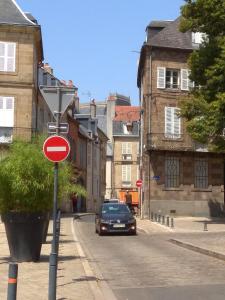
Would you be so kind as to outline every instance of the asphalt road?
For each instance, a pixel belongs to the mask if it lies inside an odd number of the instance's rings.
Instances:
[[[101,275],[118,300],[206,300],[224,300],[225,296],[225,262],[187,249],[182,248],[169,242],[170,233],[149,235],[139,231],[137,236],[115,235],[99,236],[95,234],[94,221],[93,216],[85,216],[80,219],[75,221],[75,229],[84,249],[88,256],[90,262],[95,269],[96,273]]]

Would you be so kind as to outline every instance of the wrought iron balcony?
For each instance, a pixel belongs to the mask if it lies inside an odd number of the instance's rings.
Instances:
[[[147,150],[157,150],[178,151],[191,151],[204,152],[208,152],[208,150],[206,146],[195,141],[187,134],[171,135],[170,135],[163,133],[148,133],[147,136],[147,144],[146,146]]]

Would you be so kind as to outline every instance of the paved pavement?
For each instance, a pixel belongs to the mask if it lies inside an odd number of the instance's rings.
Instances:
[[[80,253],[78,247],[79,242],[74,240],[72,221],[72,217],[61,219],[61,233],[59,251],[58,276],[57,287],[57,300],[76,300],[80,299],[91,300],[95,299],[90,286],[90,281],[96,281],[96,279],[89,276],[88,277],[83,264],[85,257],[80,257]],[[52,234],[51,235],[52,224],[50,224],[48,234],[47,243],[42,245],[41,258],[39,263],[20,263],[18,267],[18,275],[17,298],[19,300],[32,300],[36,299],[40,300],[44,300],[48,299],[49,254],[50,254]],[[0,299],[7,299],[7,280],[8,272],[9,252],[3,223],[0,222],[0,272],[1,276],[0,285]]]
[[[205,218],[183,217],[174,218],[174,226],[173,228],[160,224],[162,223],[155,222],[149,221],[151,220],[137,218],[138,229],[145,231],[148,234],[160,234],[170,233],[171,242],[175,243],[180,246],[211,256],[224,260],[225,260],[225,218],[221,219],[217,218]]]
[[[62,218],[59,254],[59,262],[57,288],[57,300],[78,300],[82,299],[89,300],[102,298],[98,294],[98,280],[87,267],[88,263],[84,253],[80,250],[80,244],[73,232],[72,217]],[[150,235],[161,234],[169,237],[172,243],[176,243],[179,246],[214,257],[225,260],[225,219],[187,218],[174,218],[174,228],[169,227],[156,222],[151,222],[150,220],[137,218],[138,229]],[[52,236],[51,232],[52,224],[50,224],[47,243],[42,246],[41,260],[37,263],[20,263],[18,274],[18,288],[17,299],[22,300],[37,299],[37,294],[39,300],[46,300],[48,293],[48,279],[49,257]],[[0,222],[0,272],[1,276],[0,285],[0,299],[6,299],[7,289],[8,263],[10,260],[8,246],[5,233],[4,225]],[[207,221],[207,232],[205,225]]]

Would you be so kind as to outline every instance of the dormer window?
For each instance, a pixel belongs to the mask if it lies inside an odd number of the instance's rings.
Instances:
[[[15,72],[15,63],[16,47],[16,43],[6,42],[0,42],[0,71],[5,72]]]
[[[205,35],[204,33],[198,32],[192,32],[192,43],[195,44],[201,44],[203,42]]]

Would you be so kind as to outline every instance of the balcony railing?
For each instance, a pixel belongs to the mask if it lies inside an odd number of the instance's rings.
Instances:
[[[167,135],[163,133],[148,133],[147,136],[147,150],[158,150],[179,151],[191,151],[204,152],[208,152],[208,150],[206,146],[195,141],[187,134],[171,135]]]

